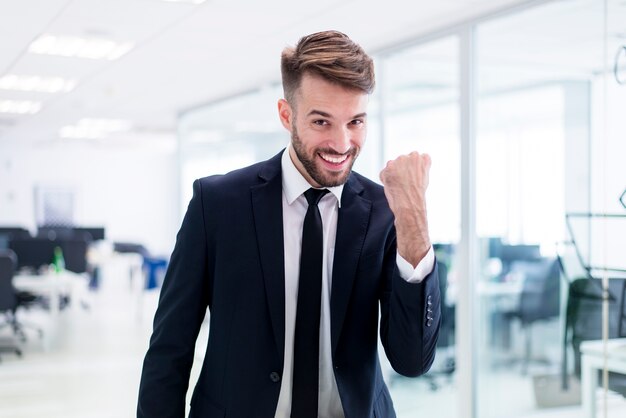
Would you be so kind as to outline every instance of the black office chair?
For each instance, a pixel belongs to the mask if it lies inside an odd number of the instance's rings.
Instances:
[[[0,314],[4,314],[7,318],[7,323],[11,323],[17,306],[17,297],[12,282],[13,277],[16,265],[16,258],[14,253],[9,250],[0,250]],[[14,353],[21,357],[22,353],[20,348],[12,341],[0,343],[0,353],[5,352],[9,352]]]
[[[564,387],[566,386],[567,364],[567,353],[569,344],[573,348],[574,358],[574,374],[580,378],[581,370],[581,354],[580,347],[583,342],[589,340],[598,340],[602,338],[602,315],[603,293],[601,280],[593,278],[580,278],[573,281],[570,285],[568,293],[568,300],[566,314],[566,323],[565,338],[563,348],[563,359],[562,370]],[[611,278],[609,282],[608,294],[609,314],[609,338],[619,338],[620,323],[625,321],[624,313],[619,310],[624,308],[622,301],[626,279]],[[626,397],[626,375],[609,371],[609,389],[614,391]]]
[[[6,294],[7,299],[4,302],[4,306],[12,306],[10,313],[6,313],[7,322],[0,324],[0,328],[8,326],[12,328],[14,334],[19,337],[24,342],[27,336],[25,330],[32,329],[37,333],[39,337],[43,337],[43,330],[35,324],[31,324],[23,321],[18,321],[16,313],[19,308],[28,308],[34,305],[41,304],[43,305],[43,301],[37,296],[27,291],[21,291],[14,288],[12,282],[15,271],[19,263],[19,258],[16,253],[11,249],[6,250],[2,250],[2,253],[11,260],[10,277],[11,282],[10,287],[11,290],[3,290]],[[10,247],[16,241],[22,240],[22,238],[10,241]],[[2,271],[9,271],[6,264]],[[13,300],[14,299],[15,303],[13,307]],[[25,242],[30,239],[24,239]]]
[[[527,374],[528,366],[532,358],[532,326],[537,322],[550,320],[558,317],[560,313],[560,270],[558,261],[554,258],[544,258],[536,261],[515,261],[511,263],[509,274],[520,274],[523,278],[523,286],[517,310],[505,313],[506,318],[519,320],[525,335],[525,348],[522,366],[522,374]]]

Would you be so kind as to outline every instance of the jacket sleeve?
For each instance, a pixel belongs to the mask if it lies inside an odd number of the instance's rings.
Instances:
[[[193,195],[177,237],[176,242],[165,277],[155,318],[149,348],[145,357],[139,391],[137,414],[138,418],[159,417],[183,417],[185,413],[185,401],[193,359],[196,339],[211,297],[211,289],[207,257],[205,211],[200,181],[196,180],[193,185]]]
[[[383,287],[380,300],[381,310],[380,336],[385,351],[391,365],[396,372],[406,376],[415,377],[426,373],[433,363],[441,319],[440,295],[437,264],[436,259],[432,271],[420,283],[409,283],[400,276],[396,261],[395,231],[392,227],[392,236],[385,248],[384,271]]]

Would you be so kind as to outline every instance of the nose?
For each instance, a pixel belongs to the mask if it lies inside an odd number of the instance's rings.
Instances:
[[[333,134],[331,142],[331,148],[338,153],[343,154],[347,152],[351,147],[352,138],[351,137],[351,133],[347,127],[338,127]]]

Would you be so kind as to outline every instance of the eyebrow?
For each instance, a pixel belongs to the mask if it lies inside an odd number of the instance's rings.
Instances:
[[[327,118],[333,118],[331,117],[333,116],[326,112],[320,110],[312,109],[307,115],[307,116],[318,115]],[[362,118],[367,116],[367,112],[363,112],[353,116],[351,119],[353,119]]]

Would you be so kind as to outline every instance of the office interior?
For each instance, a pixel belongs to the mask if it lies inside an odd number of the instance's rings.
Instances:
[[[428,192],[429,226],[441,273],[443,320],[435,363],[427,375],[412,380],[394,373],[381,354],[381,363],[399,417],[486,418],[626,417],[626,96],[626,3],[622,0],[490,0],[319,2],[184,0],[31,0],[0,3],[0,302],[18,305],[0,305],[0,417],[133,417],[140,374],[165,269],[196,178],[226,172],[273,156],[290,140],[277,118],[276,101],[281,97],[279,52],[306,33],[332,28],[343,31],[372,53],[378,81],[368,109],[368,140],[354,168],[375,181],[387,160],[414,150],[430,153],[433,161]],[[191,385],[198,375],[208,333],[206,320],[198,338]]]

